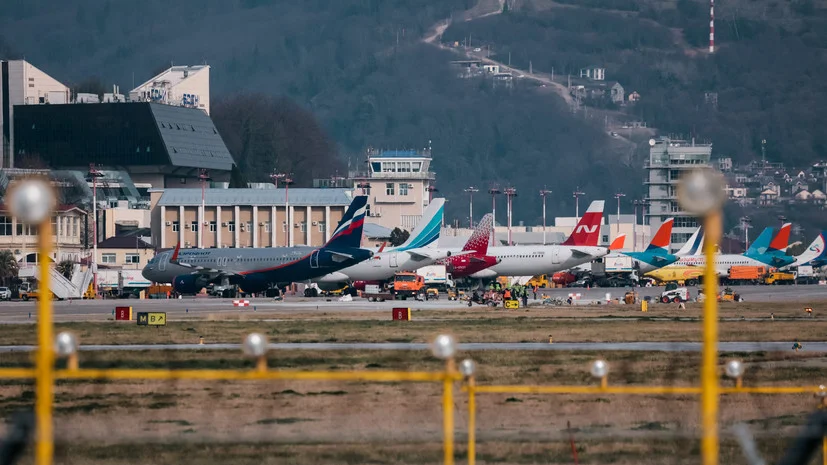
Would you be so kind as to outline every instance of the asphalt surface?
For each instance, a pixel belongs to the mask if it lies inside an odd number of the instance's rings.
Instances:
[[[183,319],[189,317],[205,317],[210,314],[230,312],[242,312],[246,313],[275,311],[303,313],[314,312],[385,312],[394,307],[408,307],[413,310],[467,308],[463,302],[449,301],[443,293],[441,300],[422,302],[410,299],[403,301],[369,302],[357,297],[351,302],[339,302],[337,298],[307,298],[289,295],[283,302],[265,298],[249,299],[250,307],[235,307],[232,299],[205,298],[187,298],[168,300],[145,299],[56,301],[53,308],[55,321],[102,321],[112,318],[115,306],[133,306],[133,312],[152,311],[166,312],[169,320]],[[777,302],[798,301],[811,304],[820,301],[827,301],[827,286],[809,285],[793,286],[738,286],[733,288],[748,302]],[[539,290],[538,299],[544,296],[566,298],[571,294],[581,294],[574,300],[574,305],[586,305],[604,301],[607,293],[613,298],[622,297],[627,288],[564,288]],[[30,323],[36,320],[36,302],[0,302],[0,323]],[[658,297],[664,288],[636,288],[641,296]],[[697,288],[690,288],[691,298],[697,296]],[[529,299],[530,303],[537,303],[534,299]]]
[[[457,348],[462,351],[502,350],[517,351],[618,351],[701,352],[702,343],[674,342],[629,342],[622,343],[460,343]],[[349,350],[429,350],[431,345],[424,343],[272,343],[268,345],[271,350],[315,350],[326,351]],[[133,351],[156,350],[241,350],[241,344],[157,344],[145,345],[125,344],[123,345],[81,345],[80,351]],[[782,342],[720,342],[718,346],[719,352],[775,352],[792,350],[792,343]],[[25,345],[0,346],[0,353],[9,352],[34,351],[37,346]],[[808,352],[827,352],[827,342],[806,342],[804,349]]]

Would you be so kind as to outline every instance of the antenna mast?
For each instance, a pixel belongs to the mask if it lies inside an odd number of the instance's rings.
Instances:
[[[709,49],[710,54],[714,53],[714,0],[710,0],[710,27],[709,42],[710,40]]]

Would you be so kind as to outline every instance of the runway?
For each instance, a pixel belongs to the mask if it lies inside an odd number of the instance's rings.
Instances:
[[[478,351],[497,350],[520,351],[602,351],[699,352],[702,347],[701,343],[679,342],[630,342],[626,343],[462,343],[457,345],[460,351]],[[308,350],[329,351],[352,350],[375,350],[398,351],[430,350],[430,345],[426,343],[272,343],[268,345],[270,350]],[[241,350],[241,344],[126,344],[122,345],[82,345],[79,350],[92,352],[103,351],[189,350]],[[719,352],[779,352],[792,350],[792,342],[719,342]],[[804,351],[812,353],[827,352],[827,341],[822,342],[805,342]],[[0,353],[34,351],[37,346],[25,345],[0,346]]]
[[[234,307],[232,299],[193,297],[169,300],[144,299],[55,301],[54,306],[54,317],[56,322],[85,321],[103,321],[112,318],[115,306],[131,306],[134,312],[152,311],[166,312],[169,320],[204,317],[209,315],[229,312],[246,313],[277,311],[281,313],[341,312],[386,312],[394,307],[408,307],[412,310],[446,310],[468,308],[464,302],[450,301],[443,294],[441,300],[420,302],[415,300],[372,302],[357,297],[351,302],[341,302],[336,298],[307,298],[288,295],[284,301],[262,298],[247,299],[250,303],[250,307]],[[733,288],[748,302],[778,302],[797,301],[808,304],[827,300],[827,286],[809,285],[793,286],[738,286]],[[529,299],[530,304],[538,305],[543,296],[566,298],[571,294],[580,294],[573,305],[587,305],[604,302],[607,292],[613,298],[622,297],[627,288],[563,288],[559,289],[541,289],[538,293],[538,300]],[[33,323],[36,319],[36,302],[0,302],[0,323]],[[640,296],[658,297],[664,288],[636,288]],[[697,288],[690,288],[692,298],[697,295]]]

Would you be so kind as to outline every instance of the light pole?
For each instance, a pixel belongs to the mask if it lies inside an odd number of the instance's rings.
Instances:
[[[464,188],[464,192],[469,193],[469,220],[470,228],[473,229],[473,197],[474,193],[478,192],[480,190],[472,186],[465,189]]]
[[[504,193],[507,197],[507,210],[508,232],[508,242],[509,246],[513,245],[512,238],[512,198],[517,195],[515,187],[511,187],[504,189]]]
[[[294,181],[290,178],[290,174],[284,173],[275,173],[270,175],[271,178],[276,186],[277,188],[280,181],[285,185],[285,204],[286,242],[285,246],[289,248],[292,226],[292,222],[289,210],[289,185]]]
[[[745,250],[749,248],[749,238],[748,231],[751,227],[751,224],[752,220],[749,216],[745,216],[740,219],[741,221],[742,229],[744,230],[745,240]]]
[[[87,175],[92,178],[93,186],[93,254],[91,262],[91,265],[93,273],[93,296],[97,298],[97,244],[98,240],[97,231],[97,199],[96,192],[97,180],[99,177],[103,177],[103,173],[99,170],[98,170],[94,164],[91,164]]]
[[[576,208],[576,221],[579,221],[579,197],[586,194],[580,190],[578,186],[575,191],[573,193],[573,197],[575,198]]]
[[[500,194],[501,190],[495,187],[490,188],[488,192],[492,195],[492,225],[493,223],[492,232],[492,244],[496,245],[496,195]]]
[[[640,206],[643,213],[643,209],[648,203],[645,199],[639,200],[633,200],[634,210],[633,237],[633,251],[637,251],[637,240],[636,231],[638,206]],[[643,221],[641,223],[643,226]]]
[[[544,189],[539,191],[542,198],[542,209],[543,231],[543,245],[547,244],[546,243],[546,196],[553,192],[550,190]]]
[[[614,196],[617,200],[617,208],[616,229],[616,234],[620,235],[620,204],[621,198],[626,196],[621,192],[617,192]]]
[[[371,186],[369,182],[365,181],[364,181],[357,183],[356,187],[361,189],[362,191],[362,195],[367,195],[369,194],[369,190]]]
[[[780,226],[782,226],[786,223],[787,219],[787,217],[783,215],[779,215],[778,218],[780,222]]]
[[[431,185],[430,185],[425,189],[428,191],[429,195],[429,205],[432,201],[433,197],[433,193],[439,191],[435,186]]]
[[[200,171],[199,178],[201,182],[202,191],[200,211],[199,214],[199,230],[197,231],[198,235],[198,248],[203,248],[203,237],[204,233],[203,228],[207,223],[205,213],[205,194],[206,184],[210,179],[207,169],[201,169]]]

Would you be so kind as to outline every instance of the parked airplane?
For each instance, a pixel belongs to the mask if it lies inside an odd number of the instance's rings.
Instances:
[[[671,240],[671,235],[674,219],[670,218],[662,223],[652,239],[646,250],[641,252],[621,252],[634,259],[634,267],[641,273],[645,273],[668,265],[677,261],[679,257],[670,253],[669,248]]]
[[[795,260],[795,258],[786,254],[786,250],[788,245],[791,227],[791,223],[786,223],[779,229],[769,227],[764,229],[762,232],[750,246],[744,254],[746,256],[758,260],[774,267],[778,268],[792,264]],[[774,248],[773,243],[777,246],[783,244],[782,248]]]
[[[180,242],[173,251],[166,251],[152,258],[142,271],[143,276],[150,281],[162,283],[172,283],[175,291],[184,294],[194,294],[210,283],[238,285],[246,292],[262,292],[276,285],[309,279],[359,263],[371,257],[374,253],[360,247],[367,200],[367,196],[357,196],[353,200],[339,224],[325,245],[318,248],[306,246],[263,248],[180,249]]]
[[[445,199],[441,198],[433,199],[425,211],[421,220],[414,229],[406,242],[400,246],[374,254],[372,258],[340,270],[317,277],[311,280],[323,290],[335,290],[355,281],[382,281],[392,278],[396,272],[406,270],[410,271],[432,264],[437,260],[451,255],[451,250],[435,248],[441,226]]]
[[[795,261],[789,266],[794,267],[806,265],[812,266],[816,268],[827,265],[827,231],[822,231],[815,239],[808,248],[803,251],[799,256],[795,257]]]
[[[501,262],[491,267],[474,273],[470,277],[488,279],[498,276],[533,276],[561,271],[606,256],[610,251],[610,247],[601,247],[597,245],[600,237],[600,227],[602,223],[604,201],[594,201],[576,226],[572,233],[563,244],[546,246],[519,246],[489,247],[488,254],[497,258]]]
[[[495,265],[500,262],[498,258],[490,255],[488,255],[489,243],[493,226],[493,214],[486,214],[480,221],[475,230],[462,249],[463,252],[471,252],[464,255],[458,254],[438,260],[436,263],[441,264],[446,266],[446,270],[451,273],[453,278],[466,277]]]
[[[783,257],[787,257],[783,252],[788,245],[789,237],[789,223],[783,226],[771,241],[765,253],[753,253],[749,256],[738,254],[723,254],[717,253],[715,258],[716,272],[719,276],[727,276],[730,268],[734,266],[766,266],[779,267],[792,262]],[[704,267],[706,263],[706,258],[700,245],[696,254],[680,256],[679,260],[674,264],[678,266],[693,266]],[[704,238],[694,240],[703,245]],[[700,229],[694,234],[703,235]]]

